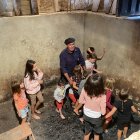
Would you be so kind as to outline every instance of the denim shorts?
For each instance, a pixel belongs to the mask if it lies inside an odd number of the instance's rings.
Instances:
[[[28,105],[27,107],[23,108],[25,109],[19,110],[20,114],[20,116],[22,119],[27,117],[28,110],[29,112]]]

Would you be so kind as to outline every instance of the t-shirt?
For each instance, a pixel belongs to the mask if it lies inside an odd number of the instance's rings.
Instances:
[[[92,63],[88,60],[85,61],[86,69],[93,70],[94,66],[94,63]]]
[[[130,121],[131,117],[131,108],[133,105],[133,104],[132,100],[128,99],[126,102],[119,100],[114,103],[114,105],[117,109],[118,113],[118,119],[121,120]]]
[[[21,110],[25,108],[28,104],[28,99],[26,97],[24,89],[23,91],[22,89],[20,94],[14,94],[13,97],[15,103],[18,110]]]
[[[106,113],[106,96],[107,95],[103,94],[98,97],[94,97],[90,98],[87,93],[84,89],[83,87],[81,94],[80,93],[79,103],[84,104],[84,106],[87,110],[88,109],[92,111],[99,112],[103,115]]]

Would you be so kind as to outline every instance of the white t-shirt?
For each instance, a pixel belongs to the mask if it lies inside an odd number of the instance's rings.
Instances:
[[[85,63],[86,69],[91,69],[92,71],[94,67],[94,63],[92,63],[88,60],[86,60]]]

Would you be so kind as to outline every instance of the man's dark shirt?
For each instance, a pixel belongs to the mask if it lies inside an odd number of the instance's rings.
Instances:
[[[81,66],[85,66],[85,61],[83,57],[79,48],[75,47],[75,49],[73,53],[70,53],[67,48],[62,51],[60,55],[60,66],[61,74],[64,75],[64,73],[68,73],[69,76],[72,76],[73,74],[73,70],[76,65],[80,64]]]

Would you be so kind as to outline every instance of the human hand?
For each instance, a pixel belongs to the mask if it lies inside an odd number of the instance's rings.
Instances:
[[[73,82],[70,78],[69,80],[69,83],[72,87],[73,83]]]
[[[43,80],[38,80],[39,84],[43,84]]]
[[[104,73],[102,71],[98,71],[99,75],[100,74]]]

